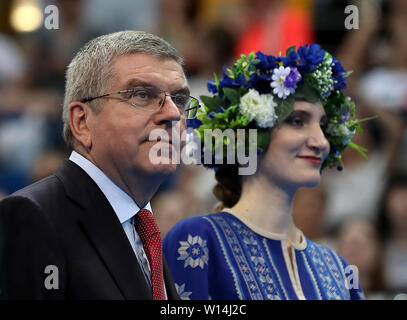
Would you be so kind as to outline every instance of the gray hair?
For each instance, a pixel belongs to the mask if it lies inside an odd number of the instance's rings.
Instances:
[[[96,38],[88,42],[75,56],[67,68],[66,75],[65,97],[64,98],[62,119],[64,124],[63,131],[63,137],[68,146],[73,146],[74,138],[69,123],[69,106],[72,101],[80,101],[87,98],[94,97],[104,94],[113,75],[113,64],[116,58],[127,54],[142,53],[161,58],[171,58],[183,66],[183,60],[174,47],[163,39],[155,35],[141,31],[136,31],[128,30],[105,35]],[[95,113],[101,111],[101,103],[97,99],[88,104]]]

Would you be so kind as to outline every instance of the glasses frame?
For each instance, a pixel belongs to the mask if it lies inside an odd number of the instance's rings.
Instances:
[[[114,95],[120,95],[126,93],[133,93],[135,88],[133,88],[105,94],[99,96],[82,99],[80,102],[85,103],[92,101],[96,99],[108,97]],[[188,95],[187,96],[188,98],[196,101],[196,106],[194,107],[183,110],[183,113],[181,113],[181,116],[187,119],[192,119],[196,118],[196,114],[193,118],[187,118],[187,117],[183,115],[190,110],[196,109],[198,111],[199,107],[200,109],[200,104],[198,99],[192,96]],[[158,109],[153,111],[160,111],[163,106],[167,97],[170,97],[173,103],[175,104],[174,100],[172,99],[176,97],[175,95],[168,94],[163,90],[158,88],[152,87],[154,88],[160,92],[164,93],[164,98],[161,102]],[[148,110],[148,108],[144,108],[140,106],[138,106],[132,103],[129,104],[131,105],[138,108],[143,108],[144,110]],[[125,100],[130,100],[128,99],[122,99]],[[144,86],[139,86],[142,87]]]

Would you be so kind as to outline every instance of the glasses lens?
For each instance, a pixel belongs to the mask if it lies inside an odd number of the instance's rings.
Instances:
[[[197,99],[192,97],[189,97],[189,100],[186,107],[184,112],[184,116],[188,119],[192,119],[196,117],[199,106],[199,103]]]
[[[138,107],[142,107],[156,109],[160,108],[160,101],[163,101],[165,98],[165,94],[157,89],[152,87],[147,87],[141,86],[133,89],[131,95],[130,100],[131,104]]]

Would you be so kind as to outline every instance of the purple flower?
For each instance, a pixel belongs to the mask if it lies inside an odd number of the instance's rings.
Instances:
[[[342,117],[341,122],[343,123],[347,121],[348,121],[349,117],[350,114],[348,110],[347,110],[342,113]]]
[[[301,75],[296,68],[291,67],[290,70],[290,72],[286,78],[284,82],[285,87],[290,88],[296,88],[297,84],[301,79],[302,78]]]

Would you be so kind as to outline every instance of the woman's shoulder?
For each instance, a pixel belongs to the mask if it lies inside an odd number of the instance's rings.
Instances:
[[[308,254],[312,256],[313,261],[321,260],[322,263],[330,268],[336,266],[340,270],[342,274],[347,274],[351,272],[355,272],[356,266],[351,265],[338,253],[332,248],[325,244],[318,243],[311,240],[307,238],[307,250]]]
[[[167,234],[166,238],[177,238],[184,237],[184,235],[190,236],[192,237],[196,236],[207,235],[213,232],[215,222],[218,217],[222,215],[221,211],[216,213],[213,213],[205,215],[192,217],[181,220],[175,224]]]

